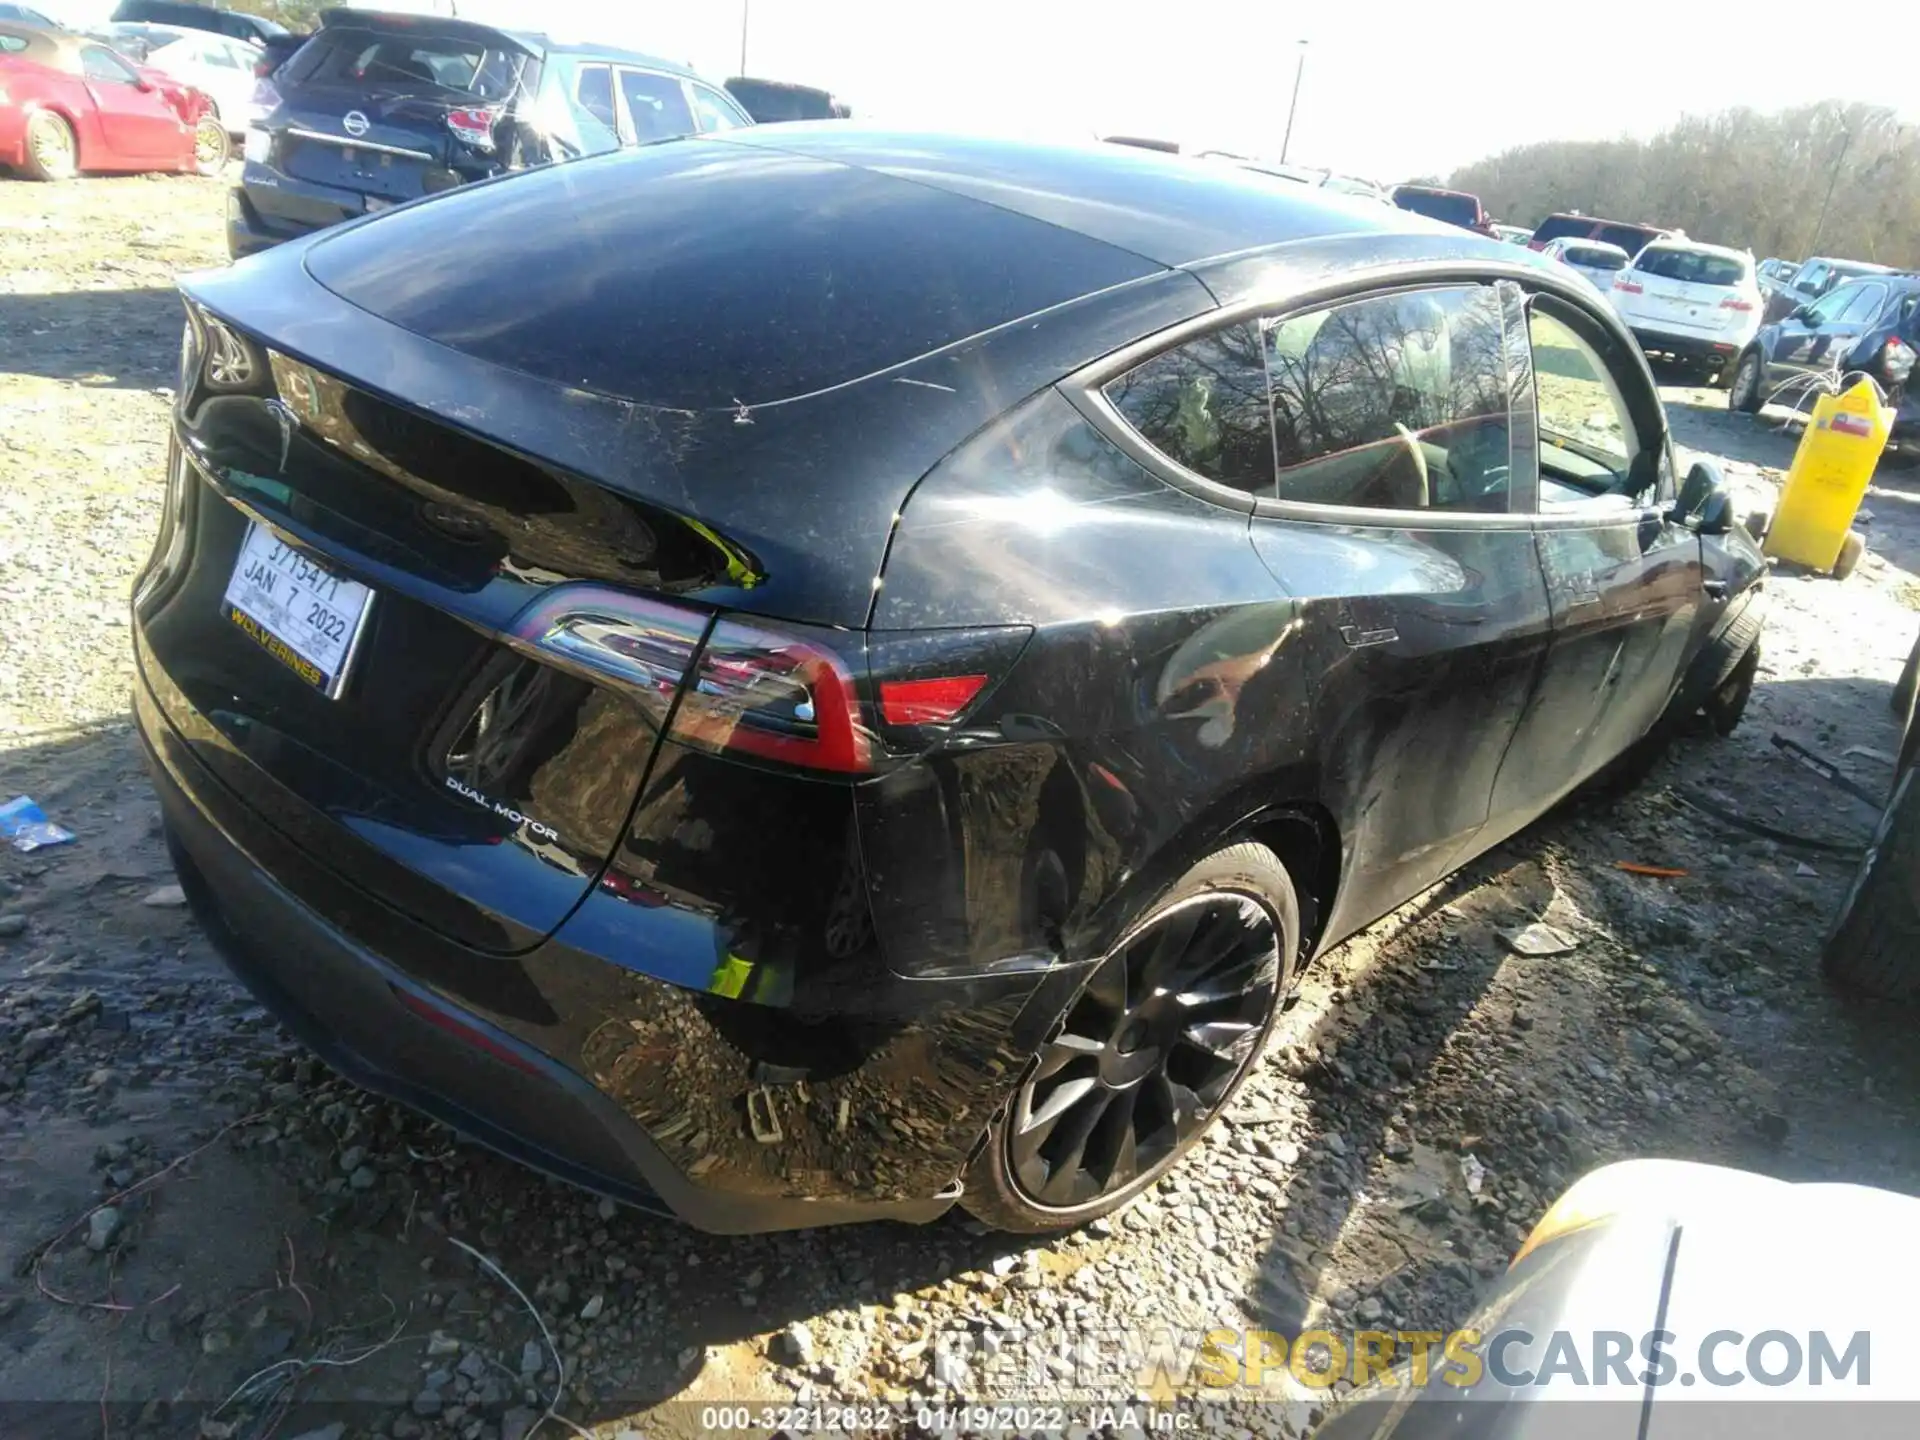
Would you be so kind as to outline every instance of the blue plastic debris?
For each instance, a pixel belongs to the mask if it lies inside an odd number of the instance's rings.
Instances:
[[[73,833],[49,820],[39,805],[27,796],[20,796],[0,806],[0,837],[6,838],[17,851],[28,852],[75,839]]]

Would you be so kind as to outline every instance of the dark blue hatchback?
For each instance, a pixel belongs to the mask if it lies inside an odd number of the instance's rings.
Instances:
[[[672,62],[607,47],[554,44],[548,37],[452,19],[339,8],[324,12],[321,30],[262,85],[264,118],[247,134],[242,182],[229,195],[227,231],[230,254],[236,259],[316,229],[498,174],[651,141],[734,129],[754,123],[735,99]]]
[[[1793,383],[1822,373],[1869,374],[1883,387],[1897,412],[1891,444],[1910,448],[1920,437],[1920,407],[1908,392],[1909,380],[1920,343],[1920,275],[1884,274],[1850,280],[1775,322],[1763,326],[1735,364],[1729,398],[1730,407],[1754,414],[1775,395],[1787,401],[1804,392]]]

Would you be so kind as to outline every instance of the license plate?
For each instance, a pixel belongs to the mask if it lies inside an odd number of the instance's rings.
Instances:
[[[259,646],[332,700],[342,693],[370,607],[373,592],[367,586],[338,575],[280,539],[261,524],[251,523],[225,592],[223,606],[228,619]]]

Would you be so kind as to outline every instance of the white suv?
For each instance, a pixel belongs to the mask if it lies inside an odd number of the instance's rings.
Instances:
[[[1745,347],[1759,328],[1763,306],[1754,260],[1750,253],[1673,238],[1650,243],[1613,276],[1609,297],[1616,312],[1650,357],[1705,371],[1710,384],[1721,385],[1733,358]]]

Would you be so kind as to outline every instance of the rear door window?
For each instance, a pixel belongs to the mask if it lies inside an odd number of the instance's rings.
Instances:
[[[641,70],[623,69],[618,72],[620,91],[631,121],[633,138],[637,144],[695,134],[696,127],[683,85],[677,77]]]
[[[1529,307],[1529,334],[1532,346],[1539,450],[1540,506],[1545,513],[1593,505],[1627,506],[1633,498],[1625,493],[1638,440],[1629,409],[1607,364],[1588,341],[1556,316],[1541,309],[1537,301]]]
[[[1493,286],[1469,286],[1385,294],[1263,325],[1277,459],[1275,498],[1300,503],[1398,510],[1500,513],[1507,511],[1511,481],[1508,384],[1501,303]]]
[[[1244,321],[1157,355],[1106,385],[1105,397],[1146,443],[1179,465],[1207,479],[1250,494],[1272,494],[1275,473],[1274,444],[1268,409],[1268,391],[1258,325]]]

